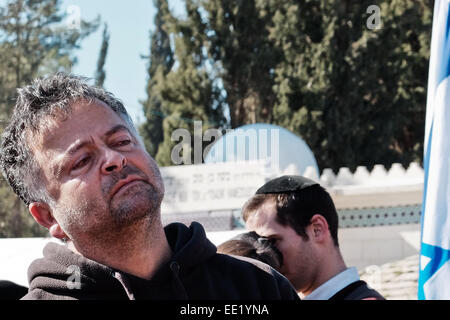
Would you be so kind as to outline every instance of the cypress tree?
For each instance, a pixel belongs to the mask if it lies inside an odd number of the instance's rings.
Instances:
[[[110,35],[108,31],[107,25],[105,22],[102,37],[102,43],[97,64],[97,69],[95,75],[95,84],[98,86],[103,87],[106,75],[104,68],[105,63],[108,50],[109,42]]]
[[[169,35],[166,30],[165,19],[168,15],[168,4],[167,0],[155,0],[154,3],[157,11],[154,19],[155,25],[155,30],[150,36],[150,55],[142,58],[149,60],[148,65],[148,79],[146,91],[147,93],[147,99],[141,102],[145,116],[145,122],[139,128],[142,137],[143,137],[146,148],[151,155],[155,157],[158,151],[159,145],[164,139],[163,128],[162,124],[164,117],[162,110],[162,100],[161,93],[159,89],[161,82],[173,66],[174,60]]]
[[[163,120],[164,149],[156,158],[169,165],[169,152],[175,143],[171,139],[171,132],[180,126],[192,131],[192,126],[182,119],[203,120],[214,118],[220,119],[220,109],[229,108],[229,118],[218,122],[221,127],[235,127],[254,122],[268,122],[280,125],[299,135],[312,149],[320,167],[338,169],[344,165],[353,169],[360,165],[370,166],[379,163],[388,167],[396,161],[406,165],[413,161],[421,161],[422,157],[426,96],[426,84],[431,32],[432,1],[426,0],[369,1],[253,0],[186,0],[186,17],[176,18],[169,14],[165,24],[175,47],[174,65],[169,73],[161,76],[157,90],[161,95],[161,113],[172,118]],[[370,27],[371,13],[366,10],[375,4],[379,10],[380,24],[375,28]]]

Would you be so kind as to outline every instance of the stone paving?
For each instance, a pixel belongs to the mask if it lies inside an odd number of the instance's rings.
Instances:
[[[419,259],[419,255],[414,255],[404,259],[384,264],[379,266],[373,265],[365,268],[359,272],[361,279],[365,281],[373,288],[380,292],[387,300],[417,300],[418,281]]]

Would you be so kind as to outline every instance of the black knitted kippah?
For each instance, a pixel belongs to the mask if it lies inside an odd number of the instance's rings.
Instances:
[[[256,191],[256,194],[281,193],[285,193],[298,191],[309,187],[318,184],[318,183],[310,179],[300,176],[290,175],[286,175],[281,177],[277,178],[271,180],[266,183]]]

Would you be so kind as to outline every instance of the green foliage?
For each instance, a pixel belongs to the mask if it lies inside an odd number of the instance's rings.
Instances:
[[[226,93],[226,101],[230,110],[230,123],[233,128],[246,123],[265,122],[272,122],[272,110],[276,95],[272,88],[274,84],[274,66],[281,62],[282,56],[282,50],[274,44],[269,37],[270,31],[267,27],[270,21],[270,17],[261,15],[255,1],[225,0],[214,0],[210,1],[199,1],[204,13],[205,50],[208,50],[209,57],[217,68],[217,75],[221,80]]]
[[[44,0],[40,1],[28,0],[7,1],[6,6],[0,7],[0,119],[1,123],[0,132],[2,132],[13,107],[17,88],[29,83],[35,78],[47,73],[59,71],[69,71],[76,61],[74,50],[79,48],[81,40],[97,29],[99,18],[90,22],[81,20],[79,29],[69,29],[64,21],[66,14],[60,10],[60,0]],[[0,181],[0,237],[18,237],[41,236],[47,234],[46,230],[34,221],[25,206],[13,192],[5,180],[1,176]]]
[[[6,181],[2,177],[0,180],[0,197],[1,201],[0,218],[0,238],[9,237],[29,237],[44,236],[48,235],[48,230],[36,223],[21,200],[14,194]]]
[[[97,64],[97,69],[95,75],[95,84],[98,86],[103,87],[104,81],[105,81],[106,73],[104,69],[104,65],[105,65],[109,42],[110,35],[108,31],[107,25],[105,22],[102,38],[102,43]]]
[[[162,109],[161,85],[165,77],[172,67],[174,62],[173,54],[168,33],[165,29],[165,18],[169,13],[167,0],[155,0],[154,2],[157,12],[154,20],[156,31],[150,35],[151,44],[150,51],[150,55],[142,58],[149,59],[148,76],[148,81],[146,90],[148,96],[146,100],[141,102],[143,107],[146,120],[139,128],[140,133],[143,138],[146,147],[149,153],[155,158],[160,144],[164,140],[163,125],[163,116]]]
[[[359,165],[371,166],[378,163],[388,166],[394,162],[408,163],[422,159],[426,93],[433,2],[425,0],[366,1],[258,0],[186,0],[186,18],[174,18],[167,9],[162,27],[172,40],[175,56],[173,66],[157,76],[159,84],[152,87],[159,97],[161,114],[174,118],[163,122],[164,140],[159,145],[165,148],[156,156],[160,163],[170,164],[171,130],[181,127],[190,127],[183,118],[198,119],[220,119],[211,106],[218,106],[217,111],[227,105],[230,114],[229,125],[233,128],[247,123],[266,122],[280,125],[300,135],[312,149],[321,168],[329,167],[336,170],[343,165],[354,169]],[[370,4],[380,7],[380,29],[371,29],[366,25],[371,13],[366,12]],[[218,120],[219,125],[208,122],[219,128],[228,124]]]
[[[183,128],[193,132],[193,120],[202,120],[204,130],[212,126],[222,125],[224,121],[220,90],[214,82],[210,72],[210,68],[202,52],[203,32],[192,33],[194,26],[201,28],[201,19],[197,8],[190,0],[186,4],[186,8],[190,14],[186,20],[179,20],[173,17],[168,9],[167,1],[156,1],[158,12],[155,19],[156,25],[156,31],[152,35],[152,43],[149,68],[149,80],[147,88],[148,99],[143,104],[147,120],[145,124],[140,128],[148,150],[155,158],[160,166],[174,165],[171,160],[171,150],[177,142],[171,140],[173,131],[179,128]],[[193,138],[191,148],[193,150]]]
[[[321,168],[330,167],[336,170],[343,165],[354,169],[359,165],[371,166],[378,163],[388,166],[394,162],[400,162],[406,165],[413,161],[420,161],[422,157],[427,75],[431,26],[432,3],[425,1],[412,2],[399,0],[390,2],[374,1],[305,2],[304,6],[288,4],[284,7],[268,5],[261,1],[268,15],[274,17],[269,27],[273,41],[284,48],[285,60],[275,68],[277,77],[274,89],[277,93],[277,100],[273,110],[274,121],[301,135],[312,148]],[[381,10],[381,28],[376,30],[367,29],[366,22],[369,15],[365,13],[368,6],[377,3]],[[315,17],[313,22],[308,22],[307,16]]]

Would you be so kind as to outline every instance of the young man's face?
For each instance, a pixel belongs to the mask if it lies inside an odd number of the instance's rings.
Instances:
[[[274,200],[267,200],[261,206],[248,216],[246,223],[246,228],[251,231],[254,231],[261,236],[267,237],[275,240],[274,244],[283,255],[283,263],[280,271],[292,284],[298,292],[308,292],[314,281],[317,271],[317,259],[313,244],[310,240],[305,240],[295,232],[295,230],[289,226],[284,226],[278,223],[276,219],[276,206]]]
[[[33,152],[38,163],[42,169],[43,182],[54,202],[50,206],[52,214],[66,235],[75,243],[107,235],[112,239],[115,232],[119,232],[123,228],[144,219],[159,218],[159,211],[164,192],[163,184],[158,167],[137,138],[129,125],[103,102],[95,101],[90,104],[84,101],[77,101],[72,106],[72,110],[66,119],[60,120],[48,117],[48,128],[36,138]]]

